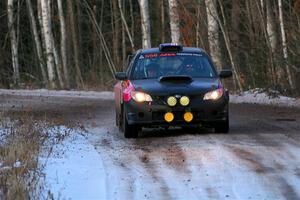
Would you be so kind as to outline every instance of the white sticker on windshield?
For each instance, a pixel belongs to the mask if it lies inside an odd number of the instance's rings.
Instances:
[[[142,55],[140,55],[139,59],[144,59],[144,56]]]
[[[201,57],[202,55],[203,54],[191,53],[177,53],[178,56],[197,56]]]

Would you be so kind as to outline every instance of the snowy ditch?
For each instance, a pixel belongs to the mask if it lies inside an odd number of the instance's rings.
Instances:
[[[105,172],[103,166],[101,157],[90,143],[86,140],[84,136],[78,133],[78,131],[75,131],[70,134],[71,136],[66,139],[61,143],[54,146],[53,151],[49,157],[40,156],[40,163],[45,163],[43,171],[45,174],[45,180],[47,191],[50,191],[54,199],[105,199],[106,195],[105,178]]]
[[[18,197],[23,197],[28,195],[33,199],[88,199],[105,199],[105,174],[102,162],[102,159],[94,148],[85,138],[82,134],[82,130],[70,128],[63,126],[49,126],[45,124],[40,125],[47,128],[43,129],[41,134],[48,138],[41,145],[41,150],[38,154],[37,166],[33,168],[28,168],[28,175],[18,174],[16,170],[25,168],[28,163],[17,155],[13,162],[8,164],[4,157],[0,159],[0,180],[6,179],[6,176],[16,175],[25,181],[23,184],[24,190],[28,190],[30,193],[19,191]],[[6,145],[14,145],[9,142],[12,133],[10,132],[8,127],[0,126],[0,148],[10,148]],[[5,194],[0,187],[0,199],[5,198],[9,198],[9,193]],[[33,185],[40,185],[40,189],[30,187],[30,184],[33,179],[38,180]],[[26,177],[30,175],[29,181]]]

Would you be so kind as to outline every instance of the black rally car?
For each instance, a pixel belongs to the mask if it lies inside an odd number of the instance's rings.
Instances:
[[[131,138],[138,137],[138,131],[143,127],[147,127],[192,126],[199,125],[215,128],[215,132],[229,132],[229,126],[228,104],[229,98],[228,92],[223,87],[220,79],[232,76],[232,72],[229,70],[220,71],[219,75],[214,67],[210,57],[202,49],[185,47],[175,44],[162,44],[157,48],[138,50],[133,56],[126,72],[119,72],[115,74],[116,79],[121,80],[114,86],[116,113],[116,123],[123,132],[126,138]]]

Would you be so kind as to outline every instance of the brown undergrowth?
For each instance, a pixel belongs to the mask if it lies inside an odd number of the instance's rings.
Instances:
[[[54,123],[45,119],[34,119],[33,115],[29,112],[23,112],[25,113],[12,114],[0,113],[0,199],[15,200],[22,199],[47,199],[51,199],[51,193],[45,193],[43,185],[43,163],[40,163],[40,156],[43,155],[45,157],[49,156],[52,152],[53,146],[64,140],[64,138],[68,136],[71,130],[70,128],[61,129]]]

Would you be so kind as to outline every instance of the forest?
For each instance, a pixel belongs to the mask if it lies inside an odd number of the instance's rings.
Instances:
[[[229,88],[235,91],[243,91],[255,88],[262,88],[294,96],[300,95],[300,0],[145,0],[1,0],[0,5],[0,88],[31,88],[68,89],[110,89],[115,82],[114,72],[125,70],[129,55],[138,49],[156,47],[161,43],[172,42],[181,44],[185,46],[194,46],[202,48],[210,54],[218,70],[225,68],[231,68],[233,72],[233,78],[228,84]]]

